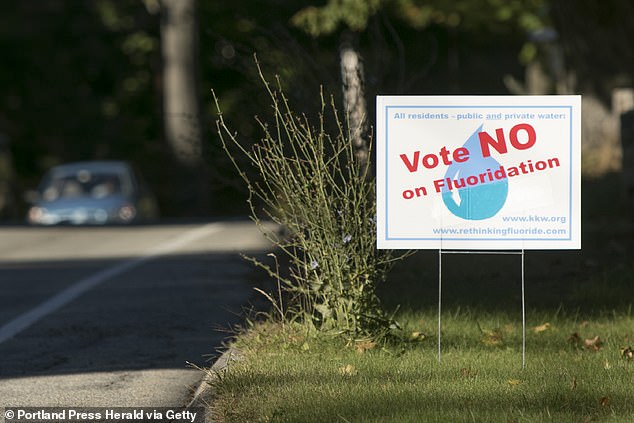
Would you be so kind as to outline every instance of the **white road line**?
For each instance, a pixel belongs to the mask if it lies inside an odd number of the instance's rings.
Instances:
[[[188,231],[177,237],[150,249],[142,256],[119,263],[80,280],[32,309],[15,318],[0,328],[0,344],[10,339],[26,329],[44,317],[58,310],[74,300],[84,293],[98,286],[111,278],[141,265],[149,261],[170,253],[188,244],[223,229],[220,223],[211,223]]]

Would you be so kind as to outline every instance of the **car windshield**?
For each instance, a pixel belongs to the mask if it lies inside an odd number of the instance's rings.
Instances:
[[[71,174],[54,174],[46,178],[40,189],[43,201],[54,201],[59,199],[90,198],[99,199],[122,193],[122,183],[121,176],[115,173],[98,172],[92,172],[88,170],[82,170]]]

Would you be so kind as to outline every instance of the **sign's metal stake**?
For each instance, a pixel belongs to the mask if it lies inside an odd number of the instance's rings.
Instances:
[[[521,251],[521,284],[522,318],[522,369],[525,369],[526,365],[526,359],[525,355],[526,351],[526,325],[525,302],[525,253],[523,248]]]
[[[439,274],[438,287],[438,331],[437,333],[438,337],[438,362],[441,363],[441,318],[442,296],[442,249],[439,249],[439,255],[438,270]]]
[[[438,349],[437,354],[439,364],[442,358],[441,327],[442,301],[442,254],[487,254],[510,255],[521,255],[521,304],[522,326],[522,369],[526,369],[526,323],[525,290],[525,250],[517,251],[455,251],[451,250],[445,251],[438,249],[438,310],[437,345]]]

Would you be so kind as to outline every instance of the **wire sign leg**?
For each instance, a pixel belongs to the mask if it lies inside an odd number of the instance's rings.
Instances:
[[[525,357],[526,349],[526,325],[525,302],[525,261],[524,248],[521,251],[521,297],[522,303],[522,369],[525,369],[526,365],[526,355]]]
[[[441,362],[441,318],[442,296],[442,250],[439,250],[438,275],[439,273],[438,286],[438,326],[437,330],[438,330],[437,334],[438,338],[438,361]]]
[[[442,359],[442,351],[441,326],[442,304],[442,257],[443,253],[448,254],[504,254],[521,255],[521,306],[522,328],[522,369],[525,369],[526,365],[526,313],[525,290],[525,252],[523,248],[521,251],[507,252],[475,251],[444,251],[439,248],[438,255],[438,325],[437,329],[438,345],[437,344],[438,349],[437,354],[439,363]]]

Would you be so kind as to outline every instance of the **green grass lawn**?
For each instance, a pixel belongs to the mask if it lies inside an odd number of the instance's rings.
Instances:
[[[241,337],[237,345],[244,354],[244,359],[233,364],[215,385],[216,397],[214,412],[217,421],[240,422],[555,422],[634,422],[634,362],[623,348],[634,344],[634,319],[629,315],[614,315],[581,322],[573,316],[530,315],[527,339],[527,367],[521,369],[521,326],[514,317],[504,313],[464,311],[456,315],[446,314],[443,332],[443,355],[440,364],[437,358],[436,337],[432,335],[436,323],[434,313],[416,312],[401,316],[405,330],[412,340],[381,345],[363,341],[349,345],[336,341],[307,337],[293,329],[268,324],[260,325]]]
[[[443,258],[442,362],[437,358],[437,251],[420,252],[399,264],[379,291],[384,305],[389,311],[400,307],[396,317],[402,328],[395,340],[378,345],[369,341],[345,342],[339,339],[310,336],[295,326],[267,323],[257,324],[237,337],[235,346],[243,352],[243,359],[232,364],[214,383],[215,400],[211,411],[218,422],[593,422],[634,422],[634,361],[631,348],[634,344],[634,264],[634,238],[632,219],[606,209],[600,197],[610,192],[599,188],[595,200],[585,210],[583,251],[568,252],[526,252],[526,288],[527,318],[526,369],[522,369],[522,336],[519,256],[454,256]]]

